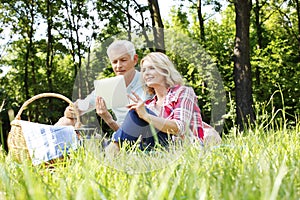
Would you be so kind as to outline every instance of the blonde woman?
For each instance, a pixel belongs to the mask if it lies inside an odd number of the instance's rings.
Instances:
[[[126,140],[131,141],[135,141],[139,138],[142,138],[143,143],[150,147],[155,145],[153,134],[153,132],[149,133],[150,128],[146,124],[150,124],[157,130],[158,142],[164,146],[173,136],[183,138],[187,136],[191,136],[198,139],[202,142],[204,137],[203,125],[200,110],[194,90],[190,87],[185,86],[182,77],[168,57],[164,54],[159,52],[152,52],[145,56],[140,63],[142,79],[148,92],[154,96],[144,102],[140,96],[133,92],[130,98],[133,102],[127,107],[131,110],[127,115],[123,124],[113,136],[114,145],[118,145],[120,141],[122,142]]]

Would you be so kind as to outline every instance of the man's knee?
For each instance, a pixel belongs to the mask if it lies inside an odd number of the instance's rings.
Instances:
[[[75,126],[76,121],[75,119],[71,119],[66,117],[61,117],[55,125],[56,126],[67,126],[72,125],[70,126]]]

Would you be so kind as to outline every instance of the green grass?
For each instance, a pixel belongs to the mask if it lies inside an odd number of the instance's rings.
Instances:
[[[300,124],[298,120],[289,123],[283,118],[269,117],[260,114],[256,125],[242,134],[237,133],[234,128],[224,139],[222,145],[203,148],[198,145],[188,143],[182,144],[183,148],[176,149],[169,152],[154,152],[145,154],[137,151],[121,152],[118,157],[108,159],[95,142],[86,143],[85,148],[81,148],[74,152],[67,158],[56,163],[54,168],[42,166],[33,166],[29,163],[24,162],[19,165],[3,152],[0,152],[0,199],[130,199],[256,199],[300,199]]]

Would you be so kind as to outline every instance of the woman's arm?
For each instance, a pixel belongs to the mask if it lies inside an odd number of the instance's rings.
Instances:
[[[193,89],[189,87],[182,86],[175,91],[175,95],[171,98],[171,102],[167,105],[167,107],[171,112],[168,118],[172,118],[176,123],[178,127],[178,131],[180,135],[186,134],[187,131],[191,131],[195,134],[197,131],[199,124],[202,126],[202,122],[198,123],[195,119],[200,119],[200,121],[202,121],[201,119],[200,108],[198,107],[197,98]]]
[[[157,129],[163,132],[176,135],[179,133],[179,129],[177,124],[175,120],[169,119],[167,119],[163,117],[157,116],[150,114],[146,111],[144,103],[138,95],[136,95],[133,91],[133,95],[136,97],[134,98],[130,96],[129,96],[134,103],[129,105],[128,108],[136,110],[137,113],[139,117],[155,127]]]
[[[144,115],[140,116],[138,116],[147,122],[152,125],[157,129],[161,131],[166,133],[171,134],[177,135],[179,132],[178,126],[177,125],[175,121],[173,120],[166,119],[162,117],[157,117],[159,116],[152,115],[146,112]]]

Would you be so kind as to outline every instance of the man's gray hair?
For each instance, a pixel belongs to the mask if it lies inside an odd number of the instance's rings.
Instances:
[[[108,56],[112,54],[110,53],[114,50],[120,49],[124,49],[124,53],[128,53],[133,61],[134,57],[135,53],[136,55],[136,51],[133,43],[127,40],[117,40],[112,43],[111,43],[107,49],[107,54]]]

